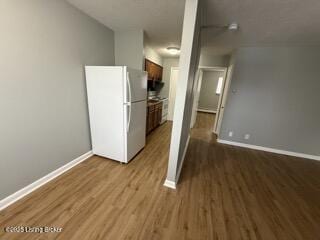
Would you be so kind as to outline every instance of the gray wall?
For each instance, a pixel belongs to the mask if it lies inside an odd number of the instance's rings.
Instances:
[[[216,94],[216,91],[218,83],[219,77],[224,77],[224,72],[220,71],[203,71],[202,81],[199,99],[199,102],[198,109],[213,111],[216,111],[217,109],[220,95]]]
[[[144,58],[145,58],[161,66],[163,66],[163,60],[161,56],[151,47],[146,45],[147,44],[143,44],[145,45],[144,48]],[[145,40],[143,41],[145,42]]]
[[[177,58],[164,58],[163,61],[163,82],[165,83],[163,88],[161,89],[160,94],[163,97],[167,97],[169,96],[170,84],[170,80],[171,68],[174,67],[179,67],[179,57],[175,57]],[[221,67],[228,67],[229,63],[230,57],[229,55],[218,56],[214,56],[205,54],[201,54],[199,62],[199,66]]]
[[[84,65],[114,65],[114,35],[112,31],[93,20],[62,0],[30,0],[26,1],[16,0],[2,0],[1,5],[0,27],[2,34],[0,40],[0,79],[1,83],[0,94],[1,121],[0,128],[0,200],[85,153],[91,150],[84,73]]]
[[[229,65],[230,59],[230,55],[214,55],[208,54],[202,51],[201,54],[199,62],[199,66],[206,66],[223,67],[228,67]]]
[[[163,61],[163,79],[164,85],[160,92],[160,95],[163,97],[169,97],[170,83],[171,68],[174,67],[179,67],[179,58],[164,58]]]
[[[129,31],[125,31],[115,32],[115,64],[121,66],[127,66],[136,69],[144,70],[144,34],[143,30],[133,30]]]
[[[319,105],[320,101],[320,48],[265,48],[243,48],[238,50],[236,54],[235,65],[227,103],[223,120],[220,138],[227,140],[284,150],[320,156],[320,109]],[[244,134],[248,133],[252,136],[249,140],[244,140]],[[228,131],[234,131],[234,137],[228,137]]]

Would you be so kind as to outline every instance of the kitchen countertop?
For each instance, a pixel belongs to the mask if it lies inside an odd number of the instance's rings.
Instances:
[[[161,98],[159,99],[148,99],[147,102],[147,106],[150,106],[158,104],[165,100],[169,99],[167,98]]]

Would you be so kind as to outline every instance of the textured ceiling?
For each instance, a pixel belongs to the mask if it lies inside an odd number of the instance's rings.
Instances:
[[[180,46],[185,0],[88,0],[67,0],[67,1],[87,14],[112,29],[116,31],[135,29],[142,29],[145,31],[147,44],[153,48],[162,55],[167,55],[168,53],[164,50],[169,46]]]
[[[308,45],[320,45],[320,0],[203,0],[202,21],[203,25],[225,25],[231,22],[235,22],[239,23],[240,29],[236,32],[231,32],[226,30],[208,29],[203,29],[202,34],[202,50],[212,54],[220,55],[230,53],[233,49],[243,46],[275,46]],[[87,14],[114,30],[144,29],[147,36],[148,45],[152,47],[163,56],[167,54],[164,48],[174,45],[180,46],[183,16],[185,0],[74,0],[66,0]]]
[[[231,32],[226,30],[206,29],[202,30],[202,46],[205,51],[217,54],[229,53],[232,49],[242,46],[289,46],[316,45],[320,44],[320,0],[222,0],[204,0],[203,17],[203,24],[208,25],[212,24],[225,25],[234,21],[239,23],[240,29],[236,32]]]

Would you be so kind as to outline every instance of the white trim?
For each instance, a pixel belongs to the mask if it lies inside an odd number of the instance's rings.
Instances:
[[[224,72],[223,82],[222,87],[222,91],[220,95],[219,96],[218,104],[217,108],[217,112],[215,118],[213,128],[213,133],[214,133],[218,136],[219,136],[220,128],[221,125],[224,108],[224,103],[226,100],[228,89],[231,79],[228,74],[228,68],[226,68]],[[230,70],[230,67],[229,68]]]
[[[290,151],[276,149],[265,147],[254,145],[236,142],[219,139],[218,138],[217,142],[223,144],[231,145],[240,147],[263,151],[275,153],[285,155],[303,158],[315,160],[320,161],[320,156],[294,152]]]
[[[216,114],[217,112],[218,111],[204,109],[198,108],[197,111],[200,112],[212,113]]]
[[[176,189],[176,183],[173,181],[165,180],[164,186],[165,186],[172,189]]]
[[[186,154],[190,140],[190,135],[188,135],[188,138],[186,142],[186,147],[185,145],[184,151],[182,156],[182,160],[176,175],[175,181],[171,181],[166,179],[164,185],[164,186],[174,189],[176,189],[177,184],[179,180],[182,168]]]
[[[0,201],[0,210],[2,210],[20,199],[37,189],[43,185],[47,183],[65,172],[75,166],[87,159],[93,155],[92,151],[90,151],[86,153],[66,164],[34,182],[21,189],[16,192],[1,200]]]

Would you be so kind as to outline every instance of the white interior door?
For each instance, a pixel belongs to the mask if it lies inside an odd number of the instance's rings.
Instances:
[[[179,72],[179,68],[171,68],[170,82],[169,97],[168,114],[168,120],[173,121],[174,114],[174,110],[176,95],[176,89],[178,77]]]
[[[223,83],[222,92],[219,101],[216,117],[213,131],[218,137],[220,132],[223,116],[224,114],[225,104],[226,106],[227,97],[230,85],[233,72],[233,65],[234,64],[230,65],[228,69],[226,70]]]
[[[147,105],[146,101],[141,101],[139,102],[131,103],[129,107],[125,105],[127,121],[127,126],[125,127],[127,134],[126,133],[127,139],[126,143],[127,161],[125,162],[129,162],[145,145],[146,129],[146,113]]]

